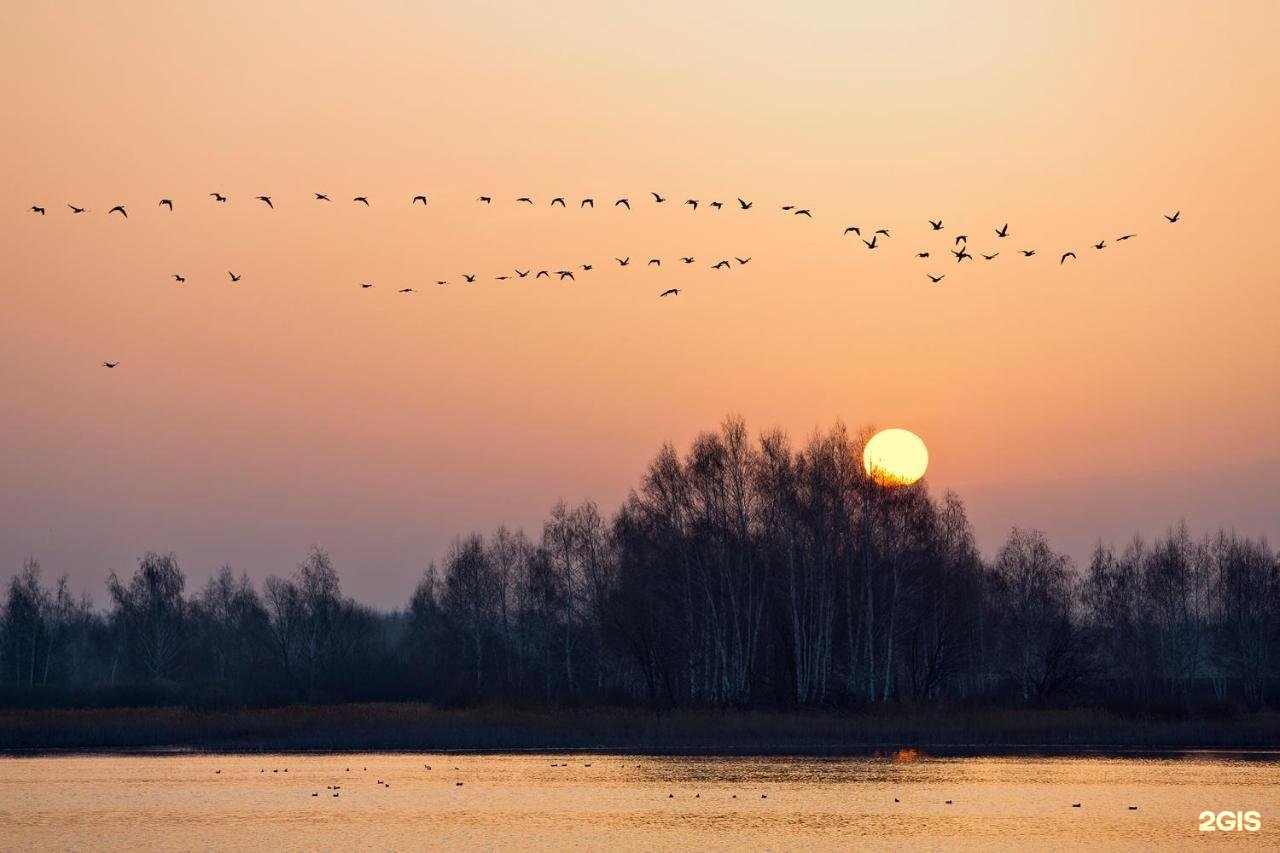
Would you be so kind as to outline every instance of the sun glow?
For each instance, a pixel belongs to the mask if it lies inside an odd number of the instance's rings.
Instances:
[[[928,465],[928,451],[923,441],[915,434],[905,429],[891,428],[876,433],[865,445],[863,456],[864,469],[874,482],[886,486],[899,486],[913,484],[923,477]]]

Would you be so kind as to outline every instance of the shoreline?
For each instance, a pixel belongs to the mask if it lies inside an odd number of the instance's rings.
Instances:
[[[0,710],[0,755],[333,753],[352,752],[518,753],[537,754],[568,753],[691,756],[765,756],[852,757],[912,748],[937,757],[993,755],[1149,755],[1211,752],[1280,759],[1280,714],[1267,711],[1222,718],[1125,718],[1099,710],[990,709],[941,711],[855,712],[672,711],[661,715],[615,708],[549,710],[496,707],[450,709],[415,703],[306,705],[223,711],[196,711],[175,707],[23,710]]]

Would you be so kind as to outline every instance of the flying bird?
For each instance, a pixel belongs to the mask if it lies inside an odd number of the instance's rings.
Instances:
[[[685,203],[685,205],[691,205],[696,212],[699,202],[695,199],[688,199]]]
[[[992,260],[1000,254],[998,252],[990,255],[982,254],[983,260]]]
[[[740,210],[747,210],[751,209],[754,203],[752,202],[748,202],[739,197],[737,200],[740,206]]]
[[[527,277],[530,274],[531,270],[521,271],[517,269],[515,271],[518,277],[521,278]]]
[[[623,206],[630,211],[630,206],[629,199],[625,198],[616,200],[614,206]]]
[[[1106,246],[1105,240],[1102,240],[1095,244],[1094,245],[1094,249],[1100,250],[1104,249]]]
[[[938,283],[944,278],[946,274],[935,276],[931,274],[926,274],[932,283]]]
[[[714,269],[726,268],[730,268],[730,263],[726,260],[722,260],[711,267]]]
[[[185,283],[186,279],[185,277],[179,274],[175,274],[171,277],[179,284]]]
[[[576,280],[573,272],[568,270],[560,270],[562,271],[557,271],[557,275],[559,275],[561,282],[566,278],[577,281]]]
[[[79,207],[69,204],[66,206],[75,214],[79,214],[85,212],[85,208]]]
[[[46,215],[45,207],[35,206],[33,205],[30,209],[31,212],[36,213],[40,215]]]
[[[367,198],[363,196],[358,196],[353,198],[353,202],[363,203],[366,207],[370,206],[369,202]]]
[[[967,252],[967,248],[962,247],[958,252],[953,250],[951,254],[956,255],[957,263],[961,262],[965,259],[971,259],[974,257]]]
[[[709,204],[709,206],[718,210],[723,207],[723,203],[719,201],[714,201]]]
[[[410,293],[417,292],[412,288],[403,288],[396,291],[399,293]]]
[[[535,279],[543,277],[549,277],[549,272],[545,269],[540,271],[535,275]]]
[[[476,279],[475,275],[462,274],[464,278],[467,283],[474,283]]]
[[[1116,237],[1116,242],[1125,241],[1137,236],[1136,234],[1126,234],[1117,238]]]
[[[550,202],[550,206],[554,206],[558,203],[562,208],[566,206],[564,198],[560,197],[556,197]]]
[[[781,206],[781,210],[785,212],[791,211],[796,209],[797,206],[788,204]]]
[[[891,237],[888,229],[880,228],[882,229],[878,229],[873,233],[877,234],[881,234],[887,237]]]
[[[1036,250],[1032,249],[1030,250],[1020,250],[1021,254],[1025,257],[1031,257],[1036,254]]]
[[[274,209],[274,207],[271,198],[268,196],[258,196],[257,199],[265,203],[269,208]]]
[[[623,267],[627,266],[630,262],[629,256],[625,258],[615,258],[616,261]]]
[[[1165,215],[1166,220],[1170,223],[1175,223],[1179,221],[1180,217],[1180,210],[1171,215]]]
[[[591,198],[584,198],[580,204],[580,208],[583,207],[590,207],[594,210],[594,200]]]
[[[242,276],[229,271],[228,274],[232,283],[238,282],[241,280]]]
[[[479,196],[477,200],[482,203],[489,204],[491,203],[491,197],[481,195],[483,196]]]
[[[851,232],[855,233],[859,238],[861,234],[860,228],[856,226],[850,226],[845,229],[843,233],[845,235]]]
[[[647,265],[652,265],[661,266],[661,260],[656,258],[649,260]]]
[[[678,295],[680,291],[678,288],[672,288],[659,293],[660,298],[665,297],[669,295]]]
[[[749,257],[744,259],[739,257],[735,256],[735,260],[741,265],[745,265],[752,259]]]
[[[877,248],[878,235],[874,234],[870,241],[863,239],[864,243],[868,249],[873,249]]]
[[[371,283],[361,283],[359,286],[363,289],[367,289],[372,288],[375,286]]]
[[[328,195],[321,193],[314,193],[315,200],[326,201],[332,201]]]
[[[116,361],[116,362],[103,361],[101,366],[108,368],[115,368],[120,362]]]
[[[958,244],[962,242],[967,242],[967,236],[962,234],[963,235],[957,235],[955,239],[954,244]]]
[[[687,264],[691,264],[695,262],[694,258],[690,256],[685,256],[681,258],[683,263]]]
[[[809,209],[800,209],[794,211],[794,215],[804,215],[807,217],[812,218],[812,215]]]
[[[424,206],[427,204],[427,196],[419,194],[413,197],[411,201],[411,205],[420,201]]]
[[[658,193],[650,191],[652,196],[653,196],[655,203],[663,203],[667,200]]]
[[[591,271],[593,268],[593,264],[581,264],[580,266],[583,271]]]
[[[934,231],[942,230],[943,226],[942,220],[929,220],[931,226]]]
[[[117,205],[108,210],[108,215],[115,212],[119,212],[123,217],[128,218],[127,212],[122,205]],[[43,213],[43,209],[41,212]]]
[[[916,258],[929,258],[931,254],[927,251],[923,252],[916,253]]]
[[[508,280],[512,276],[506,275],[495,276],[495,280],[499,281],[503,281]]]
[[[1008,235],[1008,223],[1006,223],[1000,228],[995,230],[997,237],[1003,238]]]
[[[214,202],[224,203],[227,201],[227,197],[219,193],[215,192],[208,194],[216,201]]]
[[[517,203],[526,203],[531,205],[535,203],[528,197],[521,197],[516,199]]]
[[[173,210],[173,202],[169,199],[161,199],[158,204],[158,206],[167,206],[172,213]]]
[[[1074,252],[1069,251],[1063,254],[1060,259],[1060,265],[1065,262],[1066,259],[1071,258],[1075,260],[1076,256]]]

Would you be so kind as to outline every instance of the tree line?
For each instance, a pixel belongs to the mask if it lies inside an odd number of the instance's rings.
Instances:
[[[175,554],[148,552],[130,576],[109,575],[104,609],[70,591],[65,578],[47,584],[33,558],[10,580],[0,621],[0,701],[9,706],[177,703],[208,707],[308,702],[425,700],[446,704],[626,705],[652,707],[825,707],[1083,704],[1133,710],[1234,706],[1255,709],[1274,702],[1280,652],[1280,560],[1267,543],[1223,531],[1195,538],[1182,523],[1150,542],[1137,538],[1119,550],[1099,544],[1086,567],[1077,567],[1036,531],[1015,528],[991,561],[981,558],[961,499],[950,493],[935,499],[923,485],[884,487],[867,477],[860,460],[867,433],[836,427],[797,446],[777,430],[752,439],[742,421],[730,418],[717,431],[700,434],[685,453],[664,445],[618,511],[607,519],[593,503],[555,506],[538,534],[504,528],[458,538],[440,564],[428,567],[404,609],[378,612],[345,596],[332,558],[316,546],[289,575],[269,577],[259,588],[226,565],[199,590],[190,590]]]

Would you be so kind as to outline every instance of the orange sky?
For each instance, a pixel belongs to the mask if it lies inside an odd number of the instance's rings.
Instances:
[[[258,576],[289,571],[313,541],[331,549],[350,592],[375,603],[398,603],[456,533],[503,523],[536,526],[554,500],[593,498],[612,510],[664,439],[681,445],[734,411],[758,429],[782,425],[799,438],[834,421],[912,428],[930,445],[932,489],[959,488],[989,550],[1012,523],[1036,525],[1079,558],[1098,535],[1121,538],[1177,519],[1280,537],[1280,279],[1271,254],[1280,123],[1277,3],[813,3],[796,10],[743,0],[716,4],[470,3],[428,12],[421,3],[218,3],[28,4],[10,9],[0,40],[0,230],[0,572],[14,571],[28,554],[96,592],[108,569],[130,570],[142,549],[175,550],[197,583],[223,560]],[[598,267],[575,282],[492,282],[513,267],[555,268],[586,262]],[[999,259],[955,265],[945,253],[956,232]],[[840,232],[851,224],[894,232],[875,253]],[[679,201],[754,200],[752,212],[689,210]],[[617,268],[612,256],[664,257],[663,269]],[[710,260],[751,255],[749,266],[712,273]],[[1130,231],[1139,237],[1097,253],[1089,244]],[[788,202],[813,209],[812,221],[780,212]],[[636,203],[631,215],[610,206],[621,195]],[[571,198],[567,211],[545,206],[554,194]],[[272,194],[275,212],[250,200]]]

